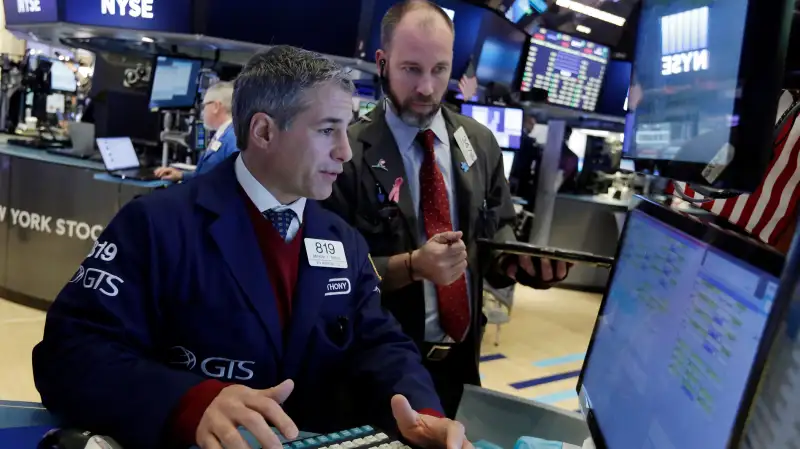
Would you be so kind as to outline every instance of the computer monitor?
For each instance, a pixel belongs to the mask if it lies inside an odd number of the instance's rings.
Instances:
[[[709,0],[678,0],[669,2],[643,1],[634,61],[629,108],[633,121],[633,133],[627,136],[628,156],[636,159],[637,171],[653,173],[656,169],[665,177],[716,188],[749,192],[757,188],[772,158],[773,131],[783,79],[794,1],[733,0],[724,2]]]
[[[783,256],[756,241],[703,222],[694,217],[645,201],[628,215],[607,290],[602,302],[578,385],[582,409],[598,449],[654,448],[663,449],[722,449],[735,446],[760,377],[769,348],[787,304],[776,303],[776,292],[784,261]]]
[[[492,131],[499,145],[503,149],[516,150],[520,148],[523,130],[523,110],[519,108],[477,104],[473,103],[463,103],[461,106],[461,113],[474,119],[488,128]]]
[[[52,91],[73,93],[77,91],[78,84],[77,79],[75,74],[64,62],[56,60],[50,60],[51,64],[50,71],[50,87]]]
[[[155,61],[153,79],[151,86],[149,105],[151,111],[166,109],[187,109],[195,106],[198,89],[199,75],[203,61],[191,59],[175,58],[164,56],[158,56]]]
[[[504,150],[502,152],[504,173],[507,180],[511,177],[510,176],[516,154],[516,151]]]
[[[595,111],[610,54],[608,47],[591,42],[559,32],[539,27],[533,27],[530,43],[521,74],[520,88],[521,92],[528,92],[535,88],[540,88],[548,91],[548,102],[557,105],[589,111]]]

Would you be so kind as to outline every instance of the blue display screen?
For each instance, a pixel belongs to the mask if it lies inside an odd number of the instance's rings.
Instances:
[[[504,84],[510,88],[513,84],[523,49],[527,40],[526,34],[498,15],[485,12],[478,42],[483,42],[480,51],[476,68],[476,76],[481,84],[485,84],[491,81]]]
[[[5,0],[4,5],[5,19],[6,25],[15,25],[35,23],[58,22],[58,13],[57,0]]]
[[[192,0],[64,0],[64,21],[69,22],[88,25],[180,33],[192,33],[193,13]]]
[[[154,71],[153,82],[149,104],[150,110],[159,109],[186,108],[194,107],[198,86],[198,77],[201,67],[201,61],[164,57],[166,56],[158,56]]]
[[[723,449],[727,447],[778,286],[779,279],[665,224],[636,209],[629,216],[625,235],[604,305],[598,320],[590,356],[584,369],[583,386],[608,448]]]
[[[626,61],[612,61],[608,64],[596,112],[603,114],[617,116],[624,116],[627,112],[628,95],[630,88],[632,64]]]
[[[494,106],[479,105],[464,103],[461,107],[461,113],[474,119],[488,128],[492,131],[500,147],[504,149],[516,150],[520,148],[521,140],[523,129],[523,109]]]
[[[545,89],[548,93],[548,103],[591,111],[595,110],[609,57],[609,48],[555,31],[537,27],[532,30],[530,45],[523,72],[520,89],[525,93],[535,88]]]
[[[739,74],[743,44],[743,33],[730,31],[744,29],[748,7],[748,0],[715,1],[707,0],[681,0],[670,2],[645,2],[642,7],[633,74],[633,83],[630,108],[635,114],[635,127],[630,149],[632,157],[643,159],[673,160],[707,164],[725,148],[730,140],[730,129],[739,123],[734,109],[739,83]],[[701,137],[703,142],[695,148],[682,148],[688,143]]]

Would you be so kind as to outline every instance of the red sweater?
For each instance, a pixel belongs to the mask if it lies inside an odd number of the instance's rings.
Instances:
[[[290,243],[286,243],[269,220],[265,218],[242,189],[238,189],[245,201],[248,215],[253,225],[256,237],[266,268],[266,274],[273,288],[277,309],[282,327],[285,329],[290,319],[293,299],[297,281],[303,230],[302,226]],[[205,411],[221,390],[233,384],[212,379],[203,382],[188,391],[181,400],[174,415],[173,433],[179,444],[189,446],[195,444],[196,430]]]

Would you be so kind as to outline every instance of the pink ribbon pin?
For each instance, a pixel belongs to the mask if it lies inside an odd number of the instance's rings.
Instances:
[[[388,198],[391,202],[399,203],[400,199],[400,189],[403,183],[403,177],[398,177],[395,181]]]

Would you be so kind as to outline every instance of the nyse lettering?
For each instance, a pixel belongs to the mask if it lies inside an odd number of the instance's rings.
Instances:
[[[40,0],[17,0],[17,7],[18,13],[24,13],[41,12],[41,7]]]
[[[91,225],[87,223],[79,221],[61,218],[55,218],[50,216],[14,208],[10,208],[0,205],[0,222],[10,221],[11,226],[43,233],[52,234],[82,240],[97,240],[105,227],[98,225]]]
[[[231,380],[249,380],[253,378],[254,372],[246,366],[256,364],[252,361],[240,361],[217,357],[213,357],[204,360],[201,364],[201,369],[204,374],[213,378],[223,378]]]
[[[129,16],[135,18],[152,19],[154,18],[153,11],[154,0],[102,0],[101,7],[101,13],[104,15],[110,15]]]
[[[662,56],[662,75],[666,76],[694,72],[709,70],[709,50],[700,50],[690,52],[666,56]]]
[[[91,268],[86,269],[81,265],[78,271],[69,282],[72,283],[80,283],[84,288],[96,290],[105,295],[111,297],[116,297],[119,292],[119,285],[123,284],[124,280],[119,277],[102,270]]]

